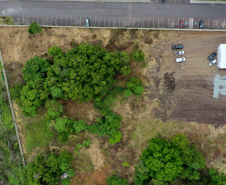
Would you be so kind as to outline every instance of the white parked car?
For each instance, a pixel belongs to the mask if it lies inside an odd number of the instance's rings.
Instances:
[[[181,57],[183,58],[177,58],[176,61],[178,63],[183,63],[185,61],[185,57]]]
[[[212,60],[209,64],[211,66],[213,66],[217,61],[217,59]]]
[[[86,27],[89,27],[90,26],[90,22],[88,18],[86,18]]]
[[[176,57],[177,56],[185,54],[184,53],[184,51],[179,51],[175,52]]]

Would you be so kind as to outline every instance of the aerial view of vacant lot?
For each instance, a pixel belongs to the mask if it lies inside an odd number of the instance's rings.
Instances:
[[[28,176],[30,168],[34,169],[41,159],[36,156],[45,156],[46,164],[54,166],[53,156],[58,156],[60,163],[59,167],[62,171],[58,174],[57,168],[51,169],[53,174],[57,174],[57,181],[47,182],[51,175],[43,177],[44,180],[40,180],[44,173],[37,172],[30,177],[37,184],[56,184],[60,182],[64,184],[93,185],[154,184],[225,184],[226,162],[226,118],[224,114],[226,109],[226,94],[218,92],[217,97],[213,98],[216,74],[222,77],[226,76],[226,71],[217,69],[216,65],[210,66],[207,57],[213,52],[217,52],[218,45],[226,42],[226,32],[174,31],[126,30],[64,28],[43,28],[42,32],[36,35],[29,35],[27,27],[0,27],[0,46],[13,103],[14,110],[26,164],[29,164],[26,174],[29,182]],[[67,84],[68,80],[65,76],[61,82],[58,77],[47,76],[54,73],[67,74],[68,66],[79,69],[83,75],[88,74],[81,66],[86,66],[92,63],[82,64],[86,59],[77,56],[79,52],[94,53],[99,51],[92,48],[97,46],[107,52],[119,53],[123,62],[127,56],[127,62],[122,65],[118,63],[119,69],[115,65],[116,72],[112,75],[114,82],[106,78],[107,83],[111,85],[107,90],[95,88],[96,96],[92,97],[84,93],[82,99],[79,93],[81,88],[72,89]],[[164,166],[158,167],[157,163],[150,162],[153,158],[145,158],[146,154],[154,147],[153,156],[157,158],[155,151],[159,151],[156,138],[160,138],[165,142],[173,143],[161,145],[171,148],[180,135],[181,142],[185,135],[192,148],[181,155],[190,156],[189,152],[194,151],[198,153],[193,155],[192,160],[200,155],[204,156],[205,165],[197,162],[189,165],[188,176],[182,174],[186,165],[185,161],[179,162],[167,172],[158,173]],[[187,60],[182,63],[176,63],[175,51],[171,46],[176,44],[183,44],[184,56]],[[32,60],[28,66],[28,61],[37,56],[41,58],[36,60],[42,63],[43,71],[39,74],[44,74],[44,67],[46,76],[39,75],[39,80],[33,84],[32,78],[39,73],[36,63]],[[38,92],[41,103],[37,103],[36,109],[32,112],[30,102],[24,103],[26,98],[30,98],[31,103],[34,99]],[[217,183],[206,174],[208,169],[216,169],[220,175]],[[52,86],[50,91],[42,90],[57,80],[63,85],[62,91],[60,85]],[[131,79],[136,79],[139,87],[134,90],[130,86]],[[73,56],[80,65],[62,63],[67,60],[73,62]],[[78,71],[72,80],[81,80],[83,76],[77,77]],[[93,66],[98,65],[99,59],[94,58]],[[77,91],[79,96],[71,95],[71,91]],[[28,74],[30,64],[34,73]],[[123,58],[119,52],[124,52],[128,55]],[[92,78],[101,79],[92,72]],[[101,68],[106,68],[105,64],[100,62]],[[107,60],[112,63],[119,59]],[[42,81],[44,78],[48,79],[48,83]],[[93,86],[85,86],[86,90]],[[61,92],[69,92],[67,96]],[[110,56],[106,54],[103,60]],[[28,90],[24,88],[31,84]],[[166,164],[176,164],[171,161]],[[195,169],[199,172],[192,174]],[[64,178],[63,174],[71,178]],[[50,155],[51,151],[57,153]],[[175,170],[174,175],[169,174]],[[51,50],[52,46],[58,46]],[[89,82],[84,80],[82,84]],[[150,166],[156,166],[155,170]],[[121,68],[126,69],[123,73]]]

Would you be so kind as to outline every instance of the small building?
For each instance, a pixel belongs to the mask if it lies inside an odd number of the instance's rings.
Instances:
[[[217,65],[218,69],[226,69],[226,44],[221,44],[218,46],[217,59]]]

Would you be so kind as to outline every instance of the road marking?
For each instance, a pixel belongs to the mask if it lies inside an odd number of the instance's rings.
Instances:
[[[168,29],[169,27],[169,17],[168,19]]]
[[[99,26],[100,28],[100,23],[101,17],[100,15],[99,22]]]
[[[109,28],[110,26],[110,16],[109,18]]]
[[[173,26],[175,27],[174,21],[174,17],[173,20]]]
[[[148,29],[149,27],[149,17],[148,19]]]
[[[81,15],[80,17],[80,27],[81,25]]]
[[[72,17],[71,15],[70,22],[70,27],[72,23]]]
[[[153,19],[153,29],[154,27],[154,17]]]
[[[163,29],[164,27],[164,17],[163,19]]]
[[[105,26],[105,16],[104,18],[104,28]]]
[[[24,23],[24,14],[23,16],[23,25]]]
[[[214,28],[214,24],[215,18],[213,21],[213,30]]]
[[[208,30],[209,28],[209,18],[208,20]]]
[[[135,18],[134,16],[133,23],[133,28],[135,23]]]
[[[47,26],[48,24],[48,14],[47,16]]]
[[[158,19],[158,29],[159,27],[159,17]]]

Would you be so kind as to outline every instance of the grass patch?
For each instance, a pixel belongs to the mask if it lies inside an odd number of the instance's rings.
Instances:
[[[0,25],[15,25],[13,18],[10,16],[0,16]]]
[[[45,125],[44,121],[40,121],[42,122],[32,123],[33,124],[26,123],[25,127],[25,131],[26,135],[25,134],[26,146],[27,152],[30,152],[34,149],[32,148],[38,147],[49,146],[51,141],[47,136],[45,132]]]

